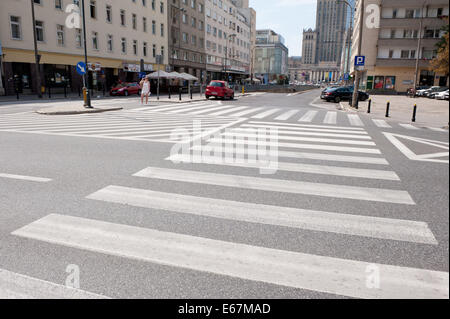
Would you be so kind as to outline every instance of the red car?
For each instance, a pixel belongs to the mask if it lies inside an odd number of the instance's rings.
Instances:
[[[212,97],[220,98],[224,99],[228,98],[232,100],[233,98],[234,100],[234,90],[229,87],[228,82],[224,81],[220,81],[214,80],[215,81],[211,81],[209,85],[207,86],[205,94],[207,99],[209,99]]]
[[[141,89],[138,83],[122,83],[124,84],[120,84],[115,87],[111,89],[110,94],[112,96],[127,96],[135,94],[140,95]]]

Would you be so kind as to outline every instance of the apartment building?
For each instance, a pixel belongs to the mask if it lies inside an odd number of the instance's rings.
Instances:
[[[254,10],[248,7],[248,1],[224,0],[205,0],[206,12],[206,28],[205,33],[207,61],[207,76],[208,80],[217,79],[221,79],[233,82],[242,81],[250,75],[251,55],[251,44],[252,34],[255,35],[255,25],[256,14]]]
[[[256,77],[261,79],[265,83],[277,81],[288,76],[288,63],[289,53],[288,48],[284,45],[285,41],[283,37],[272,30],[267,29],[265,30],[257,30],[256,35],[255,62],[255,73]]]
[[[171,70],[181,73],[185,72],[195,76],[203,83],[206,79],[206,64],[205,41],[205,0],[169,0],[169,10],[170,50],[170,62]]]
[[[435,73],[430,67],[429,61],[437,55],[437,44],[443,34],[442,27],[447,23],[443,18],[449,16],[449,4],[447,0],[365,0],[365,6],[374,5],[379,8],[380,19],[379,26],[366,14],[362,24],[359,18],[362,1],[358,0],[356,5],[355,20],[355,27],[352,44],[352,69],[354,64],[354,58],[357,53],[357,49],[359,38],[359,31],[362,25],[362,50],[361,54],[366,56],[366,65],[363,72],[362,81],[362,87],[371,90],[392,90],[405,93],[408,88],[413,88],[416,71],[416,64],[418,61],[418,77],[417,85],[448,85],[447,75]]]
[[[88,61],[91,66],[90,78],[91,86],[97,89],[107,89],[117,81],[134,81],[138,79],[141,59],[144,59],[144,71],[151,71],[164,68],[168,63],[167,0],[85,0]],[[82,85],[82,80],[74,68],[79,61],[84,61],[84,55],[82,30],[66,23],[69,15],[76,13],[76,9],[66,13],[67,6],[74,4],[80,6],[81,0],[34,0],[36,22],[35,27],[40,57],[40,70],[43,86],[55,88],[66,86],[77,92]],[[30,0],[1,0],[0,5],[0,39],[3,49],[3,78],[7,94],[14,94],[13,77],[19,78],[21,82],[20,90],[26,93],[36,92],[36,77],[31,6]],[[161,64],[156,64],[158,55],[162,56]]]

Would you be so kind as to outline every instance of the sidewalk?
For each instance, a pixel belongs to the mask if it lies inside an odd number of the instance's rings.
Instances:
[[[417,112],[415,125],[419,126],[444,127],[448,128],[449,118],[449,102],[444,100],[437,100],[425,98],[411,98],[404,96],[396,96],[375,95],[370,97],[372,101],[371,108],[371,116],[376,119],[385,119],[387,103],[390,102],[390,110],[388,120],[392,120],[404,123],[412,123],[413,111],[414,105],[417,104]],[[360,109],[356,110],[350,107],[348,102],[346,101],[340,103],[344,110],[363,113],[367,113],[368,105],[368,101],[358,103]]]

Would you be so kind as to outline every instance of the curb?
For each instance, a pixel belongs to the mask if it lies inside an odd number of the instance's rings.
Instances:
[[[116,111],[124,109],[121,107],[117,107],[115,108],[94,109],[88,109],[72,111],[51,111],[39,110],[35,111],[35,113],[43,115],[75,115],[79,114],[96,113],[101,113],[111,111]]]

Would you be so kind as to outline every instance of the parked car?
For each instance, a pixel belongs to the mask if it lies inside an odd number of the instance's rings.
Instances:
[[[353,94],[353,88],[351,87],[337,87],[339,88],[334,88],[328,89],[322,93],[321,98],[327,101],[327,102],[332,101],[338,103],[342,100],[349,100],[352,98]],[[364,101],[368,99],[370,95],[366,93],[361,91],[358,91],[358,98],[360,101]]]
[[[449,91],[448,89],[446,90],[441,92],[435,93],[434,94],[434,98],[438,100],[448,100],[449,95]]]
[[[234,90],[230,88],[229,83],[225,81],[221,81],[215,80],[210,82],[206,89],[205,95],[208,100],[212,97],[225,99],[228,98],[232,100],[233,98],[234,100]]]
[[[431,89],[431,87],[429,86],[423,86],[425,87],[421,87],[421,88],[416,90],[416,95],[419,96],[424,96],[425,92]]]
[[[445,87],[439,87],[439,88],[434,90],[430,92],[426,95],[429,98],[434,99],[436,95],[447,90],[449,88]]]
[[[110,95],[113,96],[127,96],[135,94],[140,95],[141,89],[138,83],[125,83],[117,85],[110,90]]]
[[[433,86],[428,89],[423,91],[421,95],[419,96],[427,97],[432,93],[436,92],[441,88],[438,86]]]

